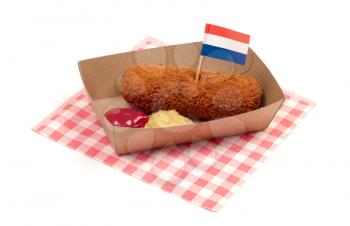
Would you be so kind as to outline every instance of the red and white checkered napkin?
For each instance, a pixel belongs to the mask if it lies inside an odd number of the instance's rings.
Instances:
[[[289,92],[285,92],[286,100],[267,129],[260,132],[196,142],[189,144],[166,147],[156,151],[146,151],[128,155],[118,156],[110,144],[91,106],[85,90],[81,90],[57,109],[49,116],[32,129],[37,132],[86,155],[151,184],[158,186],[163,190],[176,195],[190,202],[215,212],[222,207],[229,197],[236,193],[248,176],[252,174],[260,163],[264,162],[282,140],[295,128],[297,124],[311,109],[314,105],[311,101]],[[153,44],[152,39],[145,39],[143,47]]]

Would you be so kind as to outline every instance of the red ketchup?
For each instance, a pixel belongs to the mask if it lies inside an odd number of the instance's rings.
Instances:
[[[143,128],[148,121],[148,116],[142,112],[140,111],[129,108],[117,108],[109,111],[105,114],[106,119],[113,125],[115,126],[124,127],[139,128]]]

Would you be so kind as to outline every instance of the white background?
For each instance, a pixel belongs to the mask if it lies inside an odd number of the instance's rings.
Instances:
[[[350,82],[349,62],[350,40],[349,24],[350,16],[346,1],[274,1],[192,1],[134,1],[101,0],[97,1],[42,0],[0,2],[0,93],[1,97],[0,140],[0,225],[127,225],[349,225],[350,195],[349,98]],[[67,98],[82,87],[77,66],[78,60],[130,50],[138,42],[149,35],[171,44],[202,40],[205,21],[252,34],[251,46],[270,68],[282,87],[296,92],[316,101],[318,105],[276,151],[219,212],[213,213],[184,201],[71,150],[34,133],[30,129]]]

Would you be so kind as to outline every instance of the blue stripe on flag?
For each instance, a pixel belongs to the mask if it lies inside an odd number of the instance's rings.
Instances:
[[[201,55],[219,59],[228,61],[244,65],[246,60],[246,54],[244,54],[227,49],[205,44],[202,45]]]

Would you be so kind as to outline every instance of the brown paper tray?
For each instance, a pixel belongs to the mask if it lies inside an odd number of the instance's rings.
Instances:
[[[247,63],[243,66],[224,61],[206,57],[203,62],[203,69],[211,69],[244,74],[248,74],[256,78],[262,86],[264,92],[260,108],[254,111],[234,116],[203,122],[198,122],[192,125],[164,128],[149,129],[141,128],[125,128],[113,126],[105,119],[104,114],[111,109],[121,107],[129,107],[128,103],[122,98],[118,87],[119,81],[124,70],[132,65],[139,64],[159,64],[172,65],[195,68],[197,64],[201,45],[201,42],[190,43],[175,45],[122,53],[85,60],[79,62],[79,68],[84,85],[90,98],[97,117],[100,121],[107,135],[118,154],[122,154],[162,147],[168,145],[177,144],[216,137],[235,135],[243,133],[257,131],[265,129],[269,124],[283,102],[284,98],[283,92],[269,70],[255,53],[250,48],[247,57]]]

